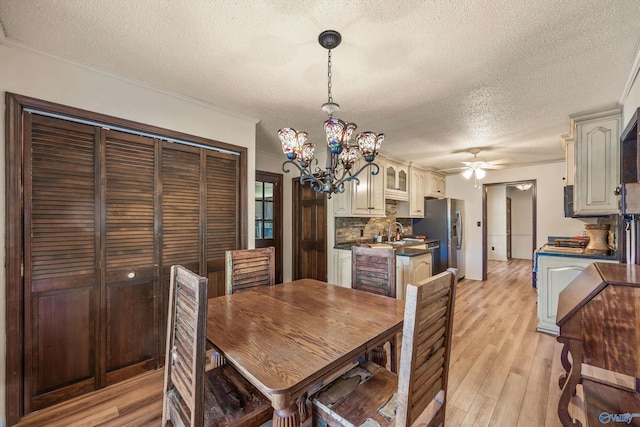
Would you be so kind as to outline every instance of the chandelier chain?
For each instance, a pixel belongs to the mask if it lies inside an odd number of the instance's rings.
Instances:
[[[332,92],[332,80],[331,82],[332,77],[331,66],[332,66],[331,57],[331,49],[329,49],[328,52],[328,101],[329,103],[333,103]]]

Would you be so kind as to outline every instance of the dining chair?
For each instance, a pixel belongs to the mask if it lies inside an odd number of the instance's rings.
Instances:
[[[391,248],[372,248],[364,246],[352,246],[352,288],[386,296],[396,298],[396,284],[395,251]],[[367,359],[382,366],[387,366],[387,353],[383,346],[379,346],[369,351],[366,355]],[[395,337],[390,344],[390,349],[391,369],[395,371]]]
[[[369,419],[371,425],[387,426],[393,423],[397,426],[408,427],[419,419],[420,425],[431,426],[444,425],[448,375],[452,333],[453,316],[457,279],[454,271],[448,270],[419,283],[407,285],[400,370],[397,375],[370,361],[365,361],[311,396],[313,426],[359,426]]]
[[[205,372],[205,351],[207,307],[207,279],[199,276],[181,266],[172,266],[171,270],[163,403],[163,426],[170,422],[174,426],[229,426],[233,425],[258,426],[271,419],[273,411],[270,401],[243,377],[228,363]]]
[[[262,286],[272,286],[275,281],[275,247],[262,248],[226,251],[226,263],[225,267],[226,285],[226,294],[231,294],[240,291]]]

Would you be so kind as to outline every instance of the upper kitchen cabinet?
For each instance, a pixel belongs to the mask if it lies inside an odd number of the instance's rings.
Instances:
[[[409,200],[406,202],[399,202],[397,205],[397,216],[404,218],[424,218],[425,213],[424,209],[425,189],[427,172],[413,165],[409,166]]]
[[[575,171],[574,194],[574,215],[582,216],[615,214],[619,212],[618,201],[614,192],[620,181],[619,156],[619,142],[621,122],[621,110],[616,108],[595,112],[574,115],[570,116],[572,134],[575,139]]]
[[[345,193],[337,193],[332,197],[333,201],[333,210],[334,216],[385,217],[385,194],[384,181],[385,163],[380,159],[376,158],[375,162],[380,166],[379,172],[373,176],[371,172],[376,169],[370,167],[363,170],[358,176],[359,184],[353,181],[345,183]],[[353,170],[357,171],[365,161],[361,159],[353,166]]]
[[[405,201],[409,200],[409,180],[408,165],[403,164],[387,158],[385,168],[385,192],[384,197],[387,199]]]
[[[566,164],[565,175],[566,182],[565,185],[570,186],[574,185],[575,169],[575,138],[569,134],[561,135],[561,140],[565,153]]]
[[[440,198],[445,198],[445,176],[436,173],[432,171],[425,171],[425,184],[426,186],[424,195],[427,197]]]

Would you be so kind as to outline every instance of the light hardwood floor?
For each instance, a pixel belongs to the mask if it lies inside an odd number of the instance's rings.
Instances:
[[[488,281],[462,280],[458,287],[454,323],[452,355],[450,371],[446,427],[469,426],[510,426],[560,426],[556,412],[559,392],[557,381],[562,369],[560,363],[560,346],[552,336],[536,332],[536,292],[531,286],[531,260],[513,260],[508,262],[490,261]],[[161,411],[163,371],[156,371],[80,398],[33,414],[23,419],[19,426],[155,426],[160,425]]]

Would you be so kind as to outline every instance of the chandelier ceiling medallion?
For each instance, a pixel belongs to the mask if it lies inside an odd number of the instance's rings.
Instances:
[[[287,165],[291,164],[300,171],[300,184],[309,183],[312,189],[319,193],[327,194],[327,198],[331,198],[332,193],[341,193],[345,191],[345,183],[352,180],[359,184],[358,175],[366,168],[370,168],[372,176],[379,172],[379,167],[374,161],[384,139],[384,135],[372,132],[363,132],[356,135],[354,143],[352,139],[357,128],[355,123],[346,122],[332,116],[341,108],[338,104],[333,102],[332,91],[331,50],[339,45],[341,41],[341,35],[336,31],[328,30],[321,33],[318,39],[321,46],[328,50],[328,101],[322,105],[322,110],[328,114],[328,118],[324,124],[327,147],[327,161],[325,170],[317,167],[312,172],[312,166],[318,163],[315,154],[316,143],[307,142],[308,134],[304,131],[297,131],[292,128],[283,128],[278,131],[278,135],[281,142],[283,151],[288,160],[283,163],[282,168],[283,172],[289,172]],[[360,156],[367,162],[353,174],[352,169]]]

